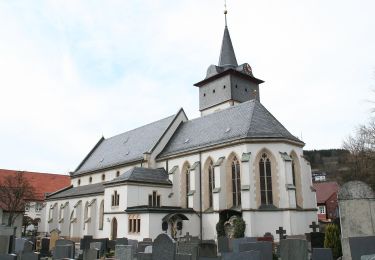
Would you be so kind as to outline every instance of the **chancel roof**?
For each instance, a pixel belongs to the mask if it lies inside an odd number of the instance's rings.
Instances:
[[[146,183],[157,184],[165,184],[170,185],[172,184],[168,177],[168,173],[166,172],[164,168],[159,168],[155,169],[139,167],[134,167],[119,176],[106,184],[107,185],[126,182]]]
[[[103,193],[104,193],[104,188],[103,183],[95,183],[97,184],[92,184],[79,186],[75,187],[71,186],[70,187],[54,193],[48,196],[47,195],[47,199],[61,199],[75,197],[80,197],[84,196],[97,195]]]
[[[175,118],[175,114],[171,116],[135,129],[115,136],[107,139],[102,138],[89,154],[86,157],[83,161],[72,174],[75,175],[96,170],[104,169],[110,167],[123,164],[134,161],[141,160],[146,152],[151,152],[154,147]]]
[[[294,136],[258,101],[254,99],[202,117],[182,123],[165,148],[159,156],[161,158],[171,155],[196,149],[224,143],[244,138],[253,139],[285,139],[297,142],[303,145],[304,143]]]

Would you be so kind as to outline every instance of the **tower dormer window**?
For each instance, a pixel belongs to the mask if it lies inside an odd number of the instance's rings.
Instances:
[[[105,179],[105,174],[102,174],[101,178],[103,182]]]
[[[156,191],[153,191],[152,194],[149,195],[148,199],[148,203],[149,207],[160,207],[160,203],[161,197],[162,196],[158,195]]]

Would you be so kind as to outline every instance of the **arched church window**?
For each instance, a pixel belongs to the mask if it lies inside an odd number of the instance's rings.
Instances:
[[[101,177],[103,182],[105,179],[105,174],[101,174],[103,175]]]
[[[185,174],[186,182],[186,206],[188,209],[189,205],[189,202],[188,195],[190,191],[190,167],[187,167],[186,170]]]
[[[241,193],[240,188],[241,190],[240,168],[240,164],[237,158],[235,157],[234,156],[232,163],[232,190],[233,202],[233,206],[240,206],[241,204]]]
[[[209,185],[208,189],[209,193],[208,192],[209,200],[209,207],[213,207],[213,191],[215,183],[215,180],[213,163],[211,160],[208,169],[208,185]]]
[[[266,153],[263,153],[261,158],[259,162],[260,176],[260,184],[261,200],[261,204],[266,205],[268,205],[273,204],[272,185],[271,165],[271,161]]]
[[[99,230],[103,230],[104,218],[104,200],[102,200],[100,204],[99,215]]]

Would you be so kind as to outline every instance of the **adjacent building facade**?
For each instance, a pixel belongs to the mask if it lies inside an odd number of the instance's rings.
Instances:
[[[183,109],[171,116],[107,139],[101,138],[71,175],[71,187],[47,196],[45,230],[59,229],[62,235],[76,240],[86,235],[111,238],[124,237],[140,240],[147,237],[154,238],[163,231],[177,238],[186,232],[207,239],[217,239],[216,226],[221,216],[235,214],[241,215],[246,224],[245,236],[263,236],[267,231],[273,234],[280,225],[287,230],[287,235],[303,234],[309,231],[309,223],[317,220],[315,194],[312,184],[310,164],[303,157],[303,142],[291,134],[260,102],[260,85],[263,81],[255,77],[249,64],[238,65],[227,26],[225,26],[221,52],[218,65],[209,66],[205,79],[195,84],[199,89],[199,106],[201,117],[189,120]]]

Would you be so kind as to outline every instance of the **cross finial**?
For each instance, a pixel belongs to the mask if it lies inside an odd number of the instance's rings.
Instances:
[[[227,26],[227,13],[228,13],[226,4],[226,0],[224,0],[224,8],[225,22],[225,26]]]

